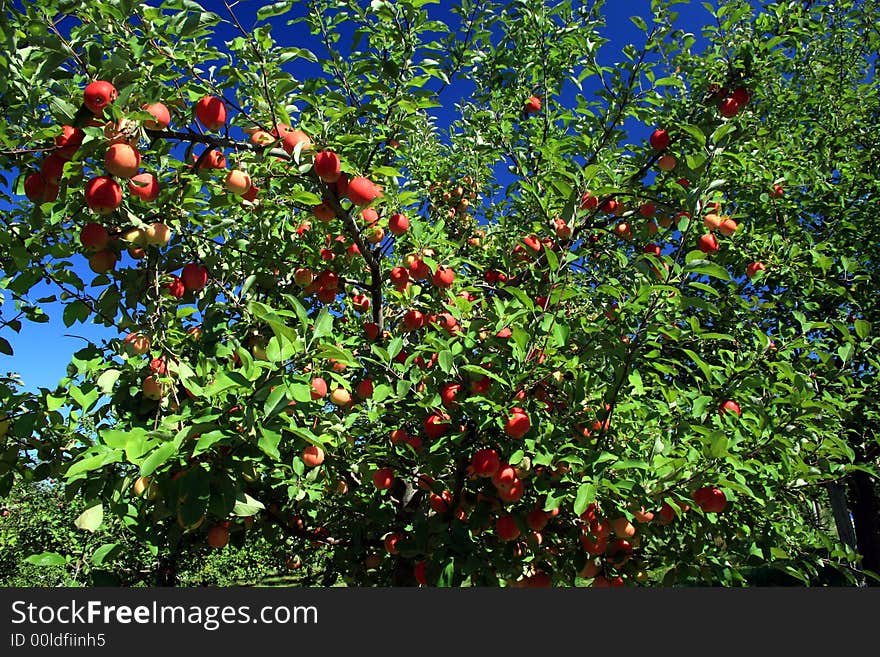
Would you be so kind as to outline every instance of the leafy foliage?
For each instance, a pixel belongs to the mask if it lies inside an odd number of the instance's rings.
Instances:
[[[194,541],[313,548],[316,583],[357,585],[702,584],[737,586],[763,582],[765,563],[801,584],[854,581],[858,554],[831,531],[814,504],[826,486],[857,472],[877,473],[877,258],[878,104],[874,2],[720,4],[701,39],[676,27],[675,2],[653,1],[651,16],[633,17],[642,37],[610,61],[601,6],[565,1],[463,2],[441,20],[424,0],[279,2],[261,8],[254,28],[190,2],[103,0],[84,5],[54,1],[6,11],[0,88],[8,120],[0,129],[3,168],[12,179],[0,242],[4,288],[27,321],[46,321],[41,307],[58,298],[66,325],[92,322],[117,329],[121,337],[80,349],[57,389],[24,394],[10,379],[0,390],[11,417],[0,474],[4,494],[17,478],[63,480],[67,496],[97,510],[78,522],[89,533],[112,525],[114,537],[156,555],[161,582],[186,583],[183,554]],[[82,190],[90,179],[108,174],[107,147],[114,140],[134,145],[160,185],[159,198],[145,201],[128,186],[117,210],[96,215]],[[56,200],[24,199],[25,182],[51,155],[64,124],[81,128],[85,138],[62,171]],[[81,229],[92,222],[105,226],[118,263],[85,273]],[[471,457],[490,448],[516,472],[512,485],[477,475]],[[78,106],[87,83],[108,80],[119,92],[102,116]],[[220,98],[230,117],[216,130],[193,112],[204,96]],[[243,198],[224,183],[230,170],[245,171],[259,192]],[[313,165],[321,150],[338,154],[342,182]],[[151,128],[145,104],[159,102],[170,109],[170,126]],[[284,46],[277,16],[316,47]],[[717,511],[699,502],[702,489],[720,489],[727,506]],[[47,278],[58,291],[53,299],[31,299],[30,290]],[[667,129],[671,144],[659,150],[648,143],[654,128]],[[238,30],[221,48],[211,36],[224,22]],[[170,241],[135,232],[158,224],[170,227]],[[146,351],[123,339],[132,333],[150,338]],[[207,268],[208,285],[194,284],[195,264]],[[320,447],[320,464],[305,459],[308,446]],[[536,114],[524,105],[533,94],[542,101]],[[172,293],[173,276],[182,276],[182,297]],[[451,105],[464,79],[469,93]],[[331,394],[314,394],[320,377]],[[25,330],[18,317],[4,329]]]

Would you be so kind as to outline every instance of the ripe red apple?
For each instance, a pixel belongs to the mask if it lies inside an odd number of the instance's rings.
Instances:
[[[108,81],[99,80],[91,83],[84,90],[83,101],[87,108],[94,114],[99,116],[103,114],[105,108],[118,98],[118,93],[115,87]]]
[[[528,415],[521,407],[514,407],[504,425],[504,430],[507,435],[513,438],[518,439],[522,438],[531,428],[531,423]]]
[[[631,538],[636,534],[636,529],[629,521],[626,517],[620,517],[611,521],[611,526],[612,530],[617,537],[623,539]]]
[[[222,99],[215,96],[208,95],[201,98],[197,103],[195,107],[195,114],[197,119],[207,130],[212,131],[218,130],[226,124],[227,118],[227,111],[226,106]]]
[[[45,199],[45,194],[47,187],[47,183],[42,174],[38,172],[34,172],[26,177],[24,185],[25,194],[29,200],[35,203],[42,203]]]
[[[736,402],[732,400],[727,400],[720,405],[719,413],[722,415],[725,413],[732,413],[740,417],[741,413],[740,406]]]
[[[207,533],[207,541],[210,547],[217,549],[221,549],[227,545],[229,540],[229,531],[227,527],[221,524],[210,527]]]
[[[406,233],[409,228],[409,219],[403,213],[394,213],[389,219],[389,231],[394,235],[400,235]]]
[[[525,104],[525,109],[526,113],[531,114],[535,114],[540,112],[542,106],[540,98],[536,96],[532,95],[527,100]]]
[[[747,266],[746,271],[748,278],[751,279],[760,271],[764,271],[766,268],[764,264],[760,262],[752,262]]]
[[[718,230],[722,222],[722,218],[718,214],[714,213],[709,213],[704,216],[703,221],[705,227],[707,231]]]
[[[299,145],[300,153],[311,148],[312,144],[311,138],[304,132],[286,124],[278,124],[273,132],[274,136],[280,136],[282,140],[282,146],[288,154],[294,154]]]
[[[171,275],[171,280],[163,285],[163,290],[165,291],[171,296],[178,299],[184,296],[186,288],[182,280],[177,275]]]
[[[138,151],[131,146],[125,143],[115,143],[108,148],[105,154],[105,167],[109,173],[117,177],[125,179],[129,179],[136,175],[141,163],[141,157]]]
[[[150,375],[145,377],[142,383],[142,392],[145,398],[153,400],[160,400],[165,394],[164,386],[155,375]]]
[[[407,269],[398,266],[392,269],[389,275],[389,279],[394,287],[400,290],[404,289],[409,282],[409,273]]]
[[[118,255],[113,251],[105,249],[94,253],[89,259],[89,266],[91,270],[97,274],[104,274],[114,269],[118,260]]]
[[[128,352],[133,355],[142,355],[146,353],[150,350],[151,342],[149,337],[140,333],[129,333],[123,341]]]
[[[409,311],[404,315],[403,322],[406,331],[415,331],[421,328],[425,323],[425,316],[419,311],[414,309]]]
[[[473,454],[471,461],[471,467],[475,475],[479,477],[493,477],[498,471],[500,467],[500,460],[496,450],[489,448],[485,448],[479,450]]]
[[[677,161],[675,157],[671,155],[664,155],[657,160],[657,165],[660,170],[665,172],[672,171],[676,167]]]
[[[503,462],[491,477],[492,484],[498,489],[508,488],[514,484],[518,479],[516,469],[512,466]]]
[[[378,340],[379,332],[379,328],[378,324],[372,322],[368,322],[363,325],[365,334],[368,340],[373,341]]]
[[[453,501],[453,497],[450,491],[444,489],[440,494],[432,493],[429,498],[429,505],[436,513],[440,514],[447,513]]]
[[[243,171],[234,169],[229,171],[225,180],[225,188],[234,194],[240,196],[244,195],[251,187],[252,183],[250,175]]]
[[[720,247],[717,240],[714,235],[710,233],[706,233],[699,238],[698,245],[699,250],[700,250],[707,254],[712,254],[717,252]]]
[[[447,383],[441,387],[440,391],[441,401],[445,407],[450,408],[457,406],[456,397],[462,388],[462,385],[458,383]]]
[[[95,223],[88,223],[80,230],[80,242],[85,249],[92,251],[99,251],[105,249],[109,241],[109,234],[107,230],[103,225]]]
[[[367,226],[371,226],[378,222],[379,216],[377,211],[373,208],[367,207],[362,210],[361,214],[362,218]]]
[[[527,526],[534,531],[539,532],[544,530],[550,519],[550,514],[539,508],[535,508],[526,515],[526,522]]]
[[[53,153],[44,159],[41,165],[40,172],[47,183],[53,185],[58,185],[63,174],[63,169],[68,161],[57,154]]]
[[[555,232],[558,239],[564,241],[570,239],[573,233],[572,227],[564,221],[558,218],[555,223]]]
[[[122,200],[122,190],[118,183],[110,177],[101,176],[92,179],[88,182],[85,188],[85,201],[88,207],[95,212],[103,215],[110,214],[118,208]]]
[[[310,386],[310,394],[312,399],[315,400],[323,398],[327,395],[328,389],[326,381],[320,377],[312,379]]]
[[[670,138],[666,130],[657,128],[650,136],[649,140],[651,147],[656,151],[663,151],[670,145]]]
[[[505,503],[515,503],[523,498],[525,491],[525,486],[519,478],[517,478],[508,485],[503,485],[497,488],[498,497]]]
[[[497,519],[495,527],[496,533],[502,541],[511,541],[516,539],[520,536],[521,532],[516,520],[513,516],[508,514]]]
[[[208,271],[204,266],[197,263],[191,263],[184,266],[181,275],[181,279],[184,285],[187,290],[200,291],[206,286],[208,279]]]
[[[309,445],[302,451],[302,459],[307,467],[316,467],[322,464],[324,461],[325,454],[321,448],[315,445]]]
[[[367,399],[372,397],[374,391],[374,387],[372,379],[368,378],[361,381],[355,386],[355,391],[358,397],[362,399]]]
[[[127,186],[130,193],[135,196],[146,202],[152,202],[158,198],[160,191],[158,180],[154,174],[145,172],[132,176],[128,182]]]
[[[783,187],[779,184],[774,184],[770,192],[770,198],[780,198],[784,195],[784,191]]]
[[[739,225],[732,219],[728,217],[722,220],[718,228],[721,233],[726,236],[732,236],[736,231]]]
[[[361,313],[365,313],[370,307],[370,299],[365,295],[361,294],[357,294],[352,297],[352,305],[354,309]]]
[[[384,538],[383,543],[386,550],[389,554],[394,555],[398,553],[398,544],[404,537],[397,533],[390,533]]]
[[[656,206],[652,203],[644,203],[639,206],[639,214],[644,218],[650,219],[654,217],[656,213]]]
[[[62,128],[62,134],[55,138],[56,154],[64,160],[70,160],[74,155],[83,142],[85,134],[81,129],[65,124]]]
[[[164,130],[170,123],[171,117],[167,106],[160,102],[145,104],[141,108],[152,115],[154,119],[143,121],[144,128],[154,130]]]
[[[360,207],[368,205],[381,195],[378,189],[373,182],[364,177],[354,177],[348,184],[347,194],[350,201],[355,205]]]
[[[448,415],[435,412],[427,416],[423,423],[423,429],[425,434],[429,439],[434,440],[444,436],[449,432],[452,426]]]
[[[392,486],[394,479],[394,471],[390,468],[379,468],[373,473],[372,478],[375,487],[380,490],[388,489]]]
[[[719,107],[719,111],[722,116],[726,118],[732,118],[739,112],[740,104],[737,100],[732,97],[728,97],[722,101]]]
[[[741,108],[750,102],[751,94],[747,88],[743,87],[739,87],[734,90],[730,97],[738,103]]]
[[[726,508],[727,502],[724,492],[716,487],[703,487],[694,491],[693,496],[694,501],[704,513],[720,513]]]
[[[328,183],[334,183],[339,179],[341,172],[341,163],[337,154],[332,151],[321,151],[315,155],[314,164],[314,169],[317,175],[324,181]]]
[[[592,195],[590,191],[586,191],[582,196],[580,202],[580,206],[579,206],[581,210],[597,210],[599,202],[599,198]]]
[[[451,287],[455,279],[455,272],[450,268],[440,265],[433,275],[432,281],[434,285],[440,288],[447,288]]]
[[[221,169],[226,168],[227,164],[226,158],[221,151],[215,149],[211,149],[204,158],[193,156],[195,161],[202,160],[199,165],[199,169]]]

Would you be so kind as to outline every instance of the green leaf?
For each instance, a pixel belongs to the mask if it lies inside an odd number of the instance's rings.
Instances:
[[[728,445],[728,437],[722,433],[721,434],[717,434],[712,438],[710,448],[710,454],[715,458],[723,458],[727,455]]]
[[[94,566],[101,566],[106,562],[110,562],[123,552],[122,546],[118,543],[108,543],[101,546],[92,554],[91,559]]]
[[[333,326],[333,317],[325,306],[321,310],[314,324],[315,326],[313,334],[313,338],[317,339],[332,334]]]
[[[595,484],[588,482],[580,485],[577,491],[576,497],[573,508],[575,515],[580,516],[586,509],[589,504],[595,501],[597,490]]]
[[[33,554],[24,559],[25,562],[33,565],[42,566],[61,566],[67,564],[67,559],[63,556],[55,552],[44,552],[37,554]]]
[[[442,371],[447,374],[451,373],[453,370],[454,358],[452,352],[448,350],[444,350],[439,353],[438,358],[438,363]]]
[[[257,12],[257,20],[262,21],[272,17],[287,13],[292,7],[295,1],[291,0],[283,0],[285,1],[276,2],[266,6],[261,7]]]
[[[261,510],[265,509],[263,503],[256,499],[245,493],[242,497],[237,497],[235,505],[233,509],[233,514],[242,517],[252,516],[257,514]]]
[[[178,447],[173,440],[161,445],[150,454],[142,463],[140,469],[140,476],[147,476],[153,473],[159,467],[165,463],[172,455],[176,453]]]
[[[716,263],[706,260],[693,260],[686,263],[684,270],[687,272],[700,274],[724,280],[730,280],[730,276],[726,269]]]
[[[100,503],[90,507],[84,511],[75,519],[74,523],[77,528],[94,533],[102,523],[103,519],[103,505]]]
[[[10,356],[14,355],[13,354],[13,350],[9,342],[4,338],[0,337],[0,353]]]
[[[265,428],[262,428],[258,442],[258,447],[267,455],[276,460],[280,460],[281,456],[278,447],[281,441],[281,435],[278,433]]]
[[[117,369],[108,369],[99,376],[96,383],[99,389],[105,394],[111,393],[116,382],[119,378],[121,374],[121,371]]]
[[[863,339],[867,338],[871,331],[871,325],[868,321],[857,319],[854,324],[855,330],[859,338]]]

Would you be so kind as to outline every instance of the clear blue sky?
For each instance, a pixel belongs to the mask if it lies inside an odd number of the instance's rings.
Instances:
[[[0,372],[19,372],[27,389],[35,391],[42,387],[54,389],[65,374],[71,355],[86,344],[83,338],[99,343],[103,340],[118,337],[117,331],[89,324],[75,324],[69,329],[61,322],[62,304],[56,303],[42,306],[51,319],[48,323],[36,324],[25,321],[21,333],[17,335],[7,328],[0,328],[0,335],[10,342],[14,350],[12,358],[0,354]],[[628,18],[634,15],[650,18],[650,0],[610,0],[603,11],[608,23],[603,35],[611,40],[600,52],[600,60],[610,64],[620,60],[620,48],[628,43],[641,44],[644,36]],[[294,31],[284,26],[291,14],[275,18],[274,38],[284,46],[294,45],[310,49],[320,58],[326,52],[320,42],[298,30]],[[711,18],[699,1],[676,6],[679,16],[678,26],[696,34],[700,46],[700,28]],[[449,109],[472,89],[466,81],[449,86],[442,98],[444,107],[436,109],[439,127],[447,124],[455,117]],[[236,7],[236,14],[245,27],[255,25],[258,7],[271,3],[241,2]],[[453,27],[458,20],[447,11],[445,2],[426,6],[432,18],[443,20]],[[221,49],[224,41],[239,35],[233,26],[225,23],[217,28],[215,45]],[[29,296],[32,300],[59,294],[59,289],[43,283],[33,289]],[[17,313],[8,292],[0,291],[5,296],[0,311],[3,320],[12,318]],[[84,257],[74,257],[75,270],[88,283],[93,277]],[[226,18],[225,10],[220,2],[202,2],[203,6]],[[320,68],[305,69],[298,65],[297,77],[322,74]],[[347,42],[344,38],[340,44],[344,48]]]

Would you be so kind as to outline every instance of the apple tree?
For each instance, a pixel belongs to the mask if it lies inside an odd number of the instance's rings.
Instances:
[[[877,493],[877,265],[878,95],[873,76],[878,40],[870,2],[726,2],[706,9],[699,35],[681,28],[676,2],[653,0],[629,23],[637,37],[622,49],[608,39],[619,27],[600,3],[534,0],[456,4],[411,0],[275,2],[246,17],[237,3],[52,1],[5,9],[0,147],[5,179],[0,285],[18,313],[1,330],[23,332],[60,301],[64,325],[89,324],[103,331],[75,354],[59,387],[28,394],[11,380],[0,388],[5,416],[2,484],[53,477],[155,556],[155,584],[177,584],[181,553],[195,541],[219,550],[257,540],[322,548],[322,584],[485,586],[749,585],[765,582],[769,571],[803,584],[870,581],[878,560]],[[42,282],[54,289],[50,299],[31,293]]]

